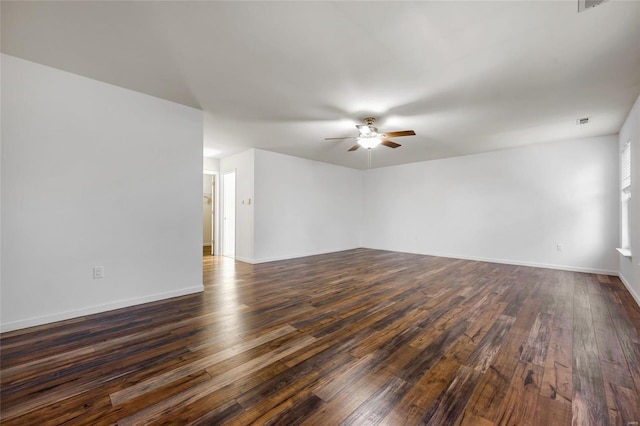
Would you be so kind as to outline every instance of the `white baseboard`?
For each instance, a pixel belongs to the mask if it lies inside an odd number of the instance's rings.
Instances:
[[[113,310],[161,300],[201,292],[205,289],[202,284],[201,285],[168,292],[155,294],[136,298],[121,300],[74,310],[67,311],[31,318],[4,323],[0,325],[0,332],[6,332],[55,322]]]
[[[251,259],[239,257],[235,259],[246,263],[257,264],[278,261],[306,257],[326,254],[335,253],[343,251],[354,250],[360,247],[354,247],[350,248],[338,248],[329,250],[325,250],[309,252],[298,254],[292,254],[272,257],[257,259]]]
[[[618,274],[618,276],[621,281],[625,286],[635,301],[638,305],[640,308],[640,297],[632,287],[628,281],[626,280],[622,274]]]
[[[532,262],[507,260],[503,259],[479,258],[471,258],[464,258],[470,260],[482,261],[492,263],[508,264],[518,266],[525,266],[539,268],[576,272],[596,274],[602,275],[617,276],[618,271],[601,269],[580,267],[568,265],[549,264]]]
[[[379,250],[392,251],[429,256],[449,258],[465,260],[478,261],[511,265],[560,270],[576,272],[589,273],[604,275],[618,276],[618,271],[593,268],[589,268],[567,265],[549,264],[516,260],[501,259],[470,256],[464,256],[441,253],[430,253],[383,249],[372,248],[370,249]]]
[[[505,259],[488,258],[484,257],[464,256],[441,253],[433,253],[415,252],[403,250],[399,250],[383,249],[371,247],[354,247],[352,248],[343,248],[324,251],[310,252],[302,254],[289,255],[258,259],[252,259],[240,257],[235,257],[236,260],[251,264],[256,264],[319,255],[333,253],[361,248],[374,250],[393,251],[397,252],[439,257],[495,263],[504,264],[559,270],[615,276],[619,275],[619,271],[593,268],[589,268],[567,265],[550,264],[522,261],[517,261]]]

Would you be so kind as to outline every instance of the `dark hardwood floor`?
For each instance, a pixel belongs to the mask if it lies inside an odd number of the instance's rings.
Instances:
[[[101,425],[183,424],[358,425],[449,425],[636,425],[640,420],[640,310],[618,278],[560,271],[362,249],[252,266],[220,257],[203,257],[206,292],[1,335],[1,417],[3,425],[62,424]]]

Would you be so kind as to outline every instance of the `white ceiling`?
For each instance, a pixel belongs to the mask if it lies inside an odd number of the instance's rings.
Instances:
[[[577,0],[573,1],[467,2],[186,2],[145,1],[133,2],[2,2],[1,52],[205,110],[205,147],[218,158],[254,147],[360,169],[367,167],[366,150],[347,152],[355,141],[323,141],[325,137],[356,135],[355,124],[370,114],[379,118],[377,125],[383,131],[415,129],[417,136],[394,139],[402,148],[377,147],[371,155],[374,167],[468,154],[539,142],[617,133],[640,91],[640,1],[611,1],[577,14]],[[577,127],[575,119],[589,116],[593,122]]]

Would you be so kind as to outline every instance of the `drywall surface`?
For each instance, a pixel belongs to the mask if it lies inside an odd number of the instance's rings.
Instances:
[[[631,232],[630,238],[632,254],[633,256],[630,258],[619,255],[619,264],[620,276],[640,306],[640,97],[636,101],[631,111],[621,129],[619,135],[619,151],[627,141],[631,141],[631,182],[632,194],[630,202],[630,207],[629,224]]]
[[[236,215],[235,222],[235,259],[242,261],[252,263],[254,256],[254,208],[253,204],[254,192],[254,164],[255,150],[252,149],[224,158],[220,160],[220,182],[223,182],[224,173],[236,171],[236,207],[235,211]],[[221,224],[221,238],[224,239],[224,226]],[[221,184],[221,198],[224,199],[222,192],[224,189]],[[221,211],[224,211],[224,206],[221,206]]]
[[[617,274],[618,262],[615,249],[618,242],[618,136],[608,136],[541,144],[500,151],[365,171],[362,222],[362,242],[364,247],[458,258],[474,259],[582,271],[592,271]]]
[[[203,169],[204,173],[209,173],[218,172],[220,169],[220,160],[215,158],[205,157],[203,159]]]
[[[261,150],[255,150],[255,231],[254,262],[262,262],[350,249],[359,247],[362,180],[362,173],[357,170]]]
[[[202,236],[201,199],[203,118],[201,111],[2,54],[2,250],[1,322],[3,331],[40,324],[202,290],[201,247]],[[93,279],[93,266],[104,266],[104,278]]]

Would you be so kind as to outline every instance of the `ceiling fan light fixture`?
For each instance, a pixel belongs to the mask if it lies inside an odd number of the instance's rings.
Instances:
[[[368,135],[372,133],[374,133],[373,132],[372,128],[368,125],[357,125],[359,126],[355,126],[359,129],[361,135]]]
[[[376,136],[372,137],[361,137],[357,139],[358,144],[365,148],[370,149],[377,147],[382,141],[383,140],[379,137]]]
[[[388,139],[391,138],[416,135],[415,131],[411,130],[407,130],[391,132],[379,132],[377,128],[373,126],[376,120],[372,117],[368,117],[363,120],[365,124],[355,126],[359,131],[358,136],[352,136],[332,138],[324,138],[327,140],[357,139],[357,143],[348,150],[350,152],[357,151],[361,146],[369,150],[369,151],[379,145],[383,145],[390,148],[397,148],[402,145]]]

